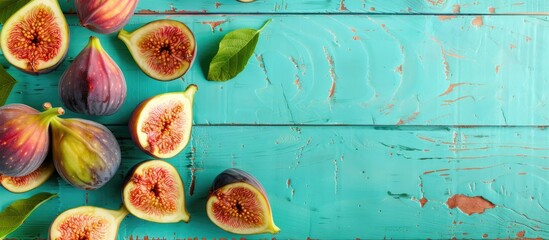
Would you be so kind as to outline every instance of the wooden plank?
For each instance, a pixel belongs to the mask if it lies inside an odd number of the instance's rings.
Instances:
[[[197,60],[182,81],[162,82],[151,80],[137,68],[125,46],[113,35],[99,36],[105,49],[121,67],[127,79],[130,95],[120,111],[111,117],[94,118],[109,124],[126,124],[132,110],[141,100],[159,93],[182,90],[192,82],[199,86],[195,104],[195,124],[365,124],[388,125],[399,124],[422,125],[547,125],[549,113],[547,92],[548,72],[544,58],[549,52],[546,42],[549,37],[549,22],[545,16],[386,16],[382,15],[370,16],[330,15],[285,16],[273,15],[193,16],[135,16],[126,28],[132,30],[154,19],[169,18],[180,20],[188,24],[194,32],[199,46]],[[206,81],[204,75],[222,37],[231,30],[248,27],[257,28],[270,18],[274,19],[262,34],[258,46],[245,71],[232,81],[223,83]],[[31,76],[12,68],[7,70],[19,81],[7,102],[21,102],[38,107],[46,100],[61,105],[57,95],[57,81],[72,60],[86,44],[88,37],[96,34],[78,26],[76,16],[69,16],[71,39],[68,57],[57,70],[47,75]]]
[[[395,14],[454,14],[458,13],[475,14],[547,14],[549,10],[549,2],[542,0],[531,0],[527,1],[507,0],[420,0],[344,0],[322,1],[298,0],[259,0],[255,2],[246,4],[233,0],[222,1],[218,0],[186,1],[159,0],[155,1],[140,1],[135,12],[145,14],[179,14],[198,13],[202,14],[213,13],[332,13],[356,13],[381,14],[386,13]],[[74,13],[74,2],[70,1],[59,1],[65,12]]]
[[[190,223],[166,224],[149,223],[130,216],[123,221],[118,239],[148,239],[227,238],[241,238],[223,231],[211,224],[205,213],[205,203],[210,184],[217,174],[227,168],[238,167],[255,175],[265,187],[271,202],[275,221],[282,230],[278,235],[250,236],[246,238],[276,239],[382,239],[469,238],[478,239],[513,238],[522,234],[529,238],[548,238],[549,170],[549,131],[544,128],[525,127],[501,128],[496,127],[464,128],[396,126],[388,127],[264,127],[207,126],[194,128],[190,145],[179,155],[169,160],[179,171],[186,185],[188,208],[192,216]],[[49,223],[60,211],[85,204],[115,209],[120,205],[120,188],[124,176],[130,167],[148,157],[133,145],[124,127],[113,127],[113,131],[118,136],[123,152],[122,166],[115,178],[99,191],[82,191],[74,189],[57,176],[33,192],[46,191],[58,192],[60,196],[41,208],[11,237],[19,239],[46,238]],[[485,213],[468,215],[457,209],[449,209],[447,202],[450,197],[461,194],[475,198],[476,203],[488,201],[494,204],[494,208],[485,209]],[[14,195],[1,190],[0,207],[5,207],[11,201],[31,194]],[[195,176],[194,193],[190,195],[191,175]],[[420,200],[424,198],[426,202],[422,208]],[[462,207],[471,206],[463,203]]]

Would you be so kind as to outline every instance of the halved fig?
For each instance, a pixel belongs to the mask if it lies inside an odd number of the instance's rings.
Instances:
[[[57,0],[32,0],[25,5],[12,15],[5,23],[0,34],[0,46],[5,57],[13,66],[27,73],[34,74],[46,73],[55,69],[62,61],[66,55],[69,44],[69,30],[64,16],[58,4]]]
[[[71,240],[75,239],[104,240],[116,240],[118,229],[121,222],[127,215],[129,213],[123,205],[118,211],[89,206],[83,206],[67,210],[62,213],[54,220],[50,226],[49,235],[49,240]]]
[[[54,173],[55,169],[54,165],[51,159],[47,159],[38,169],[25,176],[18,177],[0,176],[0,182],[3,187],[7,190],[14,193],[21,193],[29,191],[34,189],[38,187],[48,180],[50,176]]]
[[[166,81],[173,80],[182,76],[190,69],[195,58],[196,52],[196,44],[194,36],[191,30],[183,23],[175,20],[167,19],[152,21],[131,33],[128,32],[123,29],[119,32],[118,36],[126,45],[135,61],[144,73],[157,80]]]
[[[192,107],[194,95],[197,90],[197,86],[191,83],[184,92],[174,92],[157,95],[147,99],[140,103],[133,112],[130,118],[129,124],[129,128],[132,139],[136,145],[146,153],[156,158],[170,158],[176,155],[183,150],[189,141],[192,125]]]
[[[181,221],[188,222],[190,218],[185,206],[185,195],[183,183],[177,170],[170,164],[162,160],[147,160],[133,167],[128,174],[122,192],[124,204],[131,214],[139,218],[149,221],[163,223],[172,223]]]
[[[207,202],[207,215],[214,224],[226,231],[238,234],[278,233],[280,230],[274,223],[269,201],[264,189],[257,179],[248,173],[240,169],[230,168],[221,173],[214,179]]]

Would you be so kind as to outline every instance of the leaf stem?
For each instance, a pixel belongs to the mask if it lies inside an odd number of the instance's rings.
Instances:
[[[261,32],[272,20],[273,19],[268,19],[270,20],[267,20],[264,24],[258,31],[259,32]]]

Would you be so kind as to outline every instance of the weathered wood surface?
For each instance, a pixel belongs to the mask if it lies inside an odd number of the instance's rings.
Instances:
[[[129,96],[121,111],[110,117],[92,117],[68,113],[67,117],[81,117],[107,124],[115,133],[123,149],[123,163],[115,178],[99,191],[76,190],[56,175],[39,189],[23,194],[13,194],[0,189],[0,208],[6,207],[12,201],[43,191],[57,192],[60,196],[38,209],[18,231],[9,236],[15,239],[46,239],[49,224],[57,214],[69,208],[86,205],[117,209],[121,203],[120,188],[124,175],[134,164],[150,158],[135,147],[129,138],[126,126],[131,111],[141,100],[159,93],[182,90],[191,82],[200,86],[195,101],[194,125],[191,143],[181,154],[168,161],[177,167],[185,183],[191,223],[155,224],[129,216],[122,223],[118,239],[221,239],[308,239],[414,239],[549,238],[549,148],[547,94],[548,74],[546,57],[549,53],[548,1],[472,0],[328,1],[278,0],[241,4],[235,1],[141,1],[127,29],[132,30],[154,19],[171,18],[186,22],[195,33],[199,48],[196,62],[184,79],[170,82],[158,82],[147,77],[137,68],[125,47],[114,35],[99,35],[80,27],[70,0],[61,2],[70,23],[71,43],[68,56],[59,69],[47,75],[32,76],[7,68],[19,81],[7,102],[19,102],[38,107],[46,100],[60,106],[56,81],[87,42],[90,35],[98,36],[106,50],[121,67],[128,82]],[[276,235],[238,236],[227,233],[214,226],[205,215],[205,201],[211,181],[220,172],[229,167],[239,167],[254,174],[264,185],[271,201],[275,221],[282,231]],[[208,82],[204,78],[206,67],[223,35],[232,30],[245,27],[256,28],[272,17],[272,21],[262,34],[256,52],[241,75],[227,83]],[[468,203],[464,197],[456,197],[461,208],[477,204],[493,207],[480,214],[448,208],[448,199],[461,194],[474,198]],[[10,67],[1,55],[0,64]]]
[[[176,0],[157,0],[153,1],[141,0],[136,10],[137,13],[148,14],[154,14],[225,13],[341,13],[364,13],[381,14],[385,13],[412,14],[457,14],[461,13],[470,14],[549,14],[549,2],[544,0],[425,0],[258,0],[252,3],[243,4],[235,0],[204,0],[198,1]],[[59,1],[66,13],[73,13],[75,8],[72,0]]]
[[[245,169],[255,175],[264,185],[272,204],[275,221],[282,230],[278,235],[246,236],[250,239],[275,237],[279,239],[381,239],[465,238],[481,239],[486,233],[488,238],[514,238],[524,230],[526,237],[549,237],[549,202],[547,177],[549,170],[549,130],[542,128],[518,127],[500,128],[496,127],[466,128],[394,126],[388,127],[316,127],[312,126],[294,127],[290,126],[270,127],[199,126],[194,128],[190,145],[179,155],[169,160],[180,172],[185,183],[189,210],[192,216],[190,223],[166,224],[149,223],[130,216],[123,221],[118,239],[142,239],[147,235],[149,239],[226,238],[240,237],[222,231],[209,222],[204,210],[209,187],[215,175],[227,168],[234,167]],[[119,138],[123,152],[124,163],[115,178],[100,190],[88,192],[74,189],[58,177],[52,179],[43,187],[29,194],[16,195],[1,191],[3,197],[0,207],[6,206],[8,201],[40,191],[59,192],[60,196],[45,205],[14,236],[21,238],[46,238],[48,224],[58,211],[82,205],[101,206],[114,209],[120,205],[120,187],[124,175],[132,165],[149,157],[136,148],[129,138],[125,127],[113,127],[113,131]],[[472,196],[481,196],[496,206],[480,214],[467,215],[457,209],[449,209],[446,202],[457,193]],[[189,194],[192,171],[195,177],[194,194]],[[422,198],[428,200],[422,208],[420,203]]]
[[[99,36],[106,50],[122,68],[127,78],[130,95],[122,110],[112,116],[100,118],[104,124],[125,124],[132,110],[138,102],[150,96],[167,91],[180,91],[192,82],[200,86],[196,99],[196,112],[194,120],[196,124],[365,124],[390,125],[399,124],[422,125],[547,125],[549,113],[547,87],[549,72],[543,57],[549,55],[549,22],[544,16],[460,16],[449,18],[441,16],[287,16],[194,16],[167,16],[187,23],[195,33],[199,48],[194,66],[184,77],[184,81],[161,82],[150,79],[139,70],[123,43],[113,35]],[[274,19],[263,32],[255,53],[245,70],[235,79],[227,83],[207,82],[204,77],[209,62],[217,50],[218,43],[224,34],[234,29],[246,27],[257,28],[270,18]],[[11,102],[26,102],[37,107],[46,99],[60,105],[57,95],[57,81],[72,60],[86,44],[90,35],[97,35],[77,25],[77,18],[71,15],[71,44],[67,60],[53,73],[39,77],[27,75],[15,69],[8,69],[20,82],[10,98]],[[166,16],[135,16],[127,28],[133,30],[149,21]]]

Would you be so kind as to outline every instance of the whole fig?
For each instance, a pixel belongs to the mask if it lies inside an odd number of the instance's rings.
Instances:
[[[59,108],[51,108],[51,105],[44,105],[48,108],[42,113],[24,104],[11,104],[0,107],[0,174],[8,176],[17,177],[27,175],[36,170],[44,161],[47,155],[49,148],[49,141],[48,128],[52,120],[58,115],[63,113],[63,109]]]
[[[68,182],[72,185],[78,188],[88,190],[96,189],[102,186],[112,178],[119,167],[121,160],[121,155],[120,148],[113,134],[107,128],[100,124],[88,120],[80,119],[66,119],[56,118],[51,121],[52,137],[52,145],[53,161],[58,173]]]
[[[80,113],[92,115],[110,115],[116,112],[122,105],[126,97],[127,88],[125,79],[121,70],[118,66],[102,47],[98,38],[91,36],[88,45],[81,51],[61,77],[59,84],[59,94],[63,103],[69,110]]]
[[[128,22],[134,13],[139,0],[123,0],[125,1],[117,0],[75,0],[75,5],[78,17],[81,25],[97,33],[108,34],[118,31]]]

